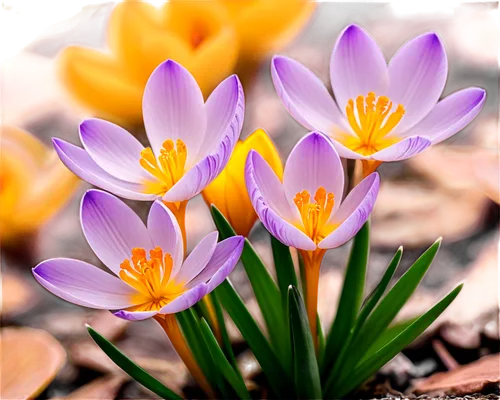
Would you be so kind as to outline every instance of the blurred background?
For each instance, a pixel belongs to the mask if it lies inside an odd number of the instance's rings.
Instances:
[[[123,48],[113,40],[110,21],[117,4],[93,0],[51,1],[3,0],[0,24],[0,106],[2,127],[0,165],[0,211],[2,294],[2,382],[10,388],[20,385],[42,398],[150,398],[154,396],[121,374],[118,369],[89,339],[83,325],[87,322],[175,390],[190,384],[186,370],[153,320],[129,324],[105,312],[98,312],[71,305],[49,294],[34,281],[30,271],[39,261],[54,257],[78,258],[101,266],[83,237],[79,221],[79,205],[82,194],[90,187],[69,174],[51,151],[51,137],[58,137],[79,145],[78,126],[88,116],[103,115],[121,123],[143,139],[144,135],[134,109],[135,93],[107,63],[102,70],[90,71],[103,60],[94,61],[94,53],[68,53],[67,46],[76,45],[104,51]],[[288,115],[274,91],[268,66],[273,53],[288,55],[312,69],[327,85],[329,80],[328,63],[335,40],[345,26],[354,22],[369,31],[388,59],[408,40],[427,31],[437,31],[446,46],[449,63],[448,81],[443,96],[471,85],[487,89],[487,101],[480,115],[458,135],[408,161],[381,165],[382,186],[372,219],[372,249],[368,274],[368,287],[375,285],[399,245],[405,246],[401,273],[441,235],[444,244],[423,283],[400,317],[406,318],[423,312],[461,280],[468,282],[459,297],[426,334],[382,370],[380,375],[392,390],[406,390],[412,381],[449,368],[449,356],[460,364],[469,364],[484,355],[499,352],[498,303],[498,225],[499,215],[498,78],[499,18],[498,3],[417,2],[401,1],[389,3],[322,2],[300,14],[294,26],[268,49],[256,49],[242,43],[239,57],[226,56],[223,68],[240,73],[246,89],[247,111],[242,139],[261,127],[274,139],[284,160],[298,139],[307,132]],[[350,244],[328,252],[322,267],[319,311],[324,325],[332,321]],[[189,248],[214,227],[203,199],[199,196],[189,202],[187,220]],[[258,320],[258,308],[242,268],[238,267],[231,278]],[[270,267],[272,262],[268,238],[261,226],[256,226],[249,236]],[[91,85],[92,79],[113,85],[112,77],[117,77],[116,87],[125,92],[96,106],[95,97],[103,88]],[[247,377],[252,378],[259,368],[243,345],[238,359]],[[254,22],[255,36],[267,22],[285,18],[278,12]],[[219,66],[192,73],[218,81],[225,77],[211,76]],[[129,203],[144,218],[149,204]],[[133,39],[144,27],[129,25]],[[237,344],[241,339],[235,327],[230,332]],[[7,371],[5,365],[14,359],[17,367]],[[162,2],[151,2],[159,14]],[[252,36],[248,43],[264,39]],[[19,383],[14,376],[30,380]],[[120,115],[116,110],[127,110],[127,115]],[[19,330],[12,327],[36,328]]]

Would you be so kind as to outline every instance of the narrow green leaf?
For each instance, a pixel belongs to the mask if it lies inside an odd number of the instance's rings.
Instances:
[[[355,339],[351,343],[349,347],[349,356],[343,366],[339,379],[349,376],[356,364],[363,356],[379,336],[390,324],[413,293],[425,274],[429,268],[440,246],[441,240],[438,240],[425,252],[421,256],[399,280],[375,308],[361,328]]]
[[[271,235],[271,243],[274,261],[278,283],[279,289],[281,293],[283,306],[285,307],[287,302],[286,301],[288,294],[288,289],[290,285],[298,287],[297,278],[293,261],[289,247],[283,244],[278,240]]]
[[[324,361],[325,345],[325,338],[323,329],[318,313],[317,318],[317,322],[318,344],[318,362],[320,370],[321,372]]]
[[[369,222],[367,221],[355,237],[352,247],[345,275],[342,292],[340,298],[336,316],[327,338],[323,366],[323,374],[327,373],[333,363],[338,357],[343,345],[345,344],[357,317],[361,306],[364,292],[367,265],[369,253]]]
[[[288,337],[288,330],[284,316],[279,290],[264,264],[248,240],[246,239],[241,259],[256,298],[258,304],[264,318],[269,335],[270,340],[283,362],[284,366],[289,365],[290,355],[290,346],[284,338]],[[229,223],[216,207],[212,205],[211,210],[214,221],[220,233],[221,240],[236,235]]]
[[[290,317],[290,327],[292,340],[294,373],[294,380],[297,397],[301,399],[318,399],[322,398],[322,394],[318,364],[315,353],[315,349],[306,310],[298,289],[290,285],[288,293],[288,301]]]
[[[114,363],[136,381],[157,395],[164,399],[173,400],[182,400],[182,398],[151,375],[124,354],[115,346],[91,327],[87,325],[87,329],[90,335],[95,342]]]
[[[463,284],[460,284],[455,288],[432,308],[403,330],[384,346],[358,365],[354,371],[339,384],[338,389],[332,392],[331,398],[343,397],[355,389],[374,374],[378,370],[412,342],[428,328],[451,303],[462,290]]]
[[[243,379],[239,373],[231,365],[225,356],[207,322],[203,319],[200,324],[208,349],[217,367],[241,399],[251,399]]]
[[[222,340],[223,350],[227,358],[236,370],[238,370],[237,362],[234,354],[229,336],[227,330],[224,317],[223,311],[216,293],[215,291],[209,294],[212,301],[214,307],[218,325]]]
[[[245,339],[260,365],[264,373],[267,377],[272,390],[281,398],[292,398],[291,382],[288,374],[282,365],[275,352],[251,315],[238,294],[228,280],[225,280],[215,291],[221,303]]]

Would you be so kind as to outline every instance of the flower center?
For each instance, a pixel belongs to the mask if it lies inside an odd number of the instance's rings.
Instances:
[[[320,187],[316,192],[314,198],[314,202],[311,203],[311,197],[309,192],[305,190],[296,194],[294,201],[300,213],[303,225],[302,230],[317,244],[333,231],[335,225],[327,223],[332,212],[335,202],[333,193],[328,193],[324,187]]]
[[[397,125],[400,121],[405,113],[405,109],[403,105],[399,104],[395,111],[391,112],[393,104],[391,100],[385,96],[378,96],[373,92],[369,92],[367,96],[358,96],[355,100],[349,99],[346,108],[346,114],[350,125],[357,137],[345,134],[341,141],[350,149],[364,155],[370,155],[391,145],[401,140],[396,137],[386,137]]]
[[[146,250],[142,248],[136,248],[132,249],[132,253],[131,260],[125,259],[120,265],[121,270],[119,275],[122,280],[137,290],[139,293],[133,295],[132,301],[136,305],[131,308],[135,311],[146,311],[159,310],[168,303],[176,298],[186,290],[182,284],[173,282],[170,278],[173,266],[173,261],[171,256],[168,252],[163,255],[163,251],[157,247],[150,251],[150,257],[148,261]]]
[[[181,179],[185,171],[185,166],[187,158],[187,148],[184,142],[178,138],[174,146],[173,140],[169,139],[163,143],[163,146],[160,150],[160,155],[156,158],[151,148],[146,148],[141,151],[140,165],[147,171],[159,180],[154,182],[148,181],[145,183],[146,189],[146,193],[157,194],[163,194],[169,190],[176,183]]]

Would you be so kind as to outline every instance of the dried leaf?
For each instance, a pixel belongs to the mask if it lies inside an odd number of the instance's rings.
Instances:
[[[37,304],[38,297],[34,292],[31,286],[22,278],[16,274],[8,273],[1,274],[2,284],[0,311],[1,318],[10,318],[13,316],[21,314],[27,311]]]
[[[25,399],[35,397],[44,390],[47,385],[52,381],[64,363],[66,356],[65,350],[58,341],[45,331],[28,328],[2,328],[0,335],[0,351],[2,363],[2,368],[0,388],[0,398],[5,399]]]
[[[96,379],[67,395],[63,398],[53,398],[50,400],[87,399],[115,399],[120,389],[125,382],[130,379],[128,376],[122,375],[116,375],[114,376],[107,376]]]

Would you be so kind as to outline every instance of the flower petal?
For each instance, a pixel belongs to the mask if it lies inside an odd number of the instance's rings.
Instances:
[[[112,313],[116,316],[123,319],[131,321],[137,321],[144,320],[150,318],[159,313],[158,311],[135,311],[119,310],[119,311]]]
[[[172,275],[171,280],[178,284],[186,285],[204,269],[210,260],[216,248],[218,237],[218,232],[214,231],[203,238],[191,252],[178,271],[176,275]]]
[[[343,196],[344,180],[344,170],[340,159],[332,143],[326,136],[318,132],[311,132],[300,140],[289,155],[284,172],[284,186],[286,197],[289,201],[295,197],[297,193],[307,190],[311,196],[312,199],[319,187],[324,187],[326,191],[334,194],[335,198],[335,204],[332,214],[339,206]]]
[[[276,55],[273,59],[271,69],[272,77],[276,91],[289,113],[301,124],[309,130],[319,130],[327,134],[331,132],[335,125],[343,125],[343,117],[324,84],[307,68],[296,61],[286,57]]]
[[[84,195],[81,208],[81,221],[84,234],[90,246],[102,262],[117,275],[120,270],[120,264],[126,259],[130,259],[132,249],[136,247],[143,248],[147,251],[154,247],[145,226],[139,217],[123,202],[109,193],[97,190],[89,190]]]
[[[167,60],[158,66],[153,72],[146,85],[143,100],[143,114],[146,131],[154,151],[158,156],[164,141],[168,139],[176,140],[181,139],[187,146],[187,164],[189,165],[197,154],[202,143],[206,128],[206,118],[202,93],[195,79],[184,67],[172,60]]]
[[[319,248],[327,249],[339,247],[352,238],[361,228],[368,218],[373,209],[378,193],[380,182],[379,174],[375,172],[369,175],[352,190],[343,202],[338,211],[332,217],[331,222],[339,225],[335,230],[318,244]]]
[[[53,139],[54,147],[59,157],[66,167],[82,179],[96,186],[109,191],[121,197],[129,199],[151,201],[157,198],[157,195],[143,193],[143,186],[136,183],[121,180],[111,175],[98,166],[85,150],[64,141],[57,139]]]
[[[176,273],[182,264],[184,257],[184,252],[182,234],[178,223],[175,217],[172,213],[161,200],[157,200],[152,205],[148,216],[147,227],[150,237],[155,247],[157,246],[161,248],[164,253],[168,253],[172,256],[174,265],[173,264],[172,275]]]
[[[218,243],[210,260],[206,266],[188,285],[188,287],[192,287],[198,284],[208,281],[208,293],[215,289],[218,285],[222,283],[233,270],[239,260],[244,247],[245,240],[243,236],[233,236]]]
[[[208,288],[206,284],[203,283],[199,285],[194,287],[163,307],[158,313],[164,314],[168,314],[180,312],[185,310],[189,308],[195,304],[203,298],[206,294]]]
[[[141,156],[140,153],[144,148],[137,139],[128,132],[119,126],[107,121],[99,119],[87,119],[80,126],[80,137],[84,147],[87,152],[97,165],[110,174],[119,179],[140,184],[147,180],[154,178],[142,168],[139,161]]]
[[[118,278],[90,264],[78,260],[59,258],[44,261],[36,266],[32,271],[36,280],[49,291],[61,298],[72,303],[87,307],[101,309],[116,309],[129,307],[133,305],[132,300],[132,296],[136,291]]]
[[[482,108],[486,99],[486,93],[484,89],[471,87],[454,93],[441,100],[431,111],[427,116],[404,134],[411,136],[417,135],[428,138],[434,143],[438,143],[450,137],[462,129],[467,125],[478,115]]]
[[[306,235],[288,221],[300,222],[298,210],[293,211],[290,206],[286,198],[283,186],[271,168],[263,158],[253,150],[248,155],[245,171],[245,177],[247,189],[253,206],[259,218],[268,231],[279,240],[286,245],[305,250],[315,250],[317,245]]]
[[[432,144],[430,140],[419,136],[413,136],[404,139],[390,146],[371,155],[370,159],[387,162],[394,161],[398,161],[406,159],[416,155],[424,150]]]
[[[339,107],[345,114],[345,108],[349,99],[355,99],[358,95],[366,96],[370,91],[380,95],[386,92],[388,84],[388,73],[386,61],[381,51],[372,37],[367,34],[363,29],[355,25],[350,25],[342,32],[337,41],[333,50],[330,62],[330,75],[332,88]]]
[[[404,116],[396,128],[398,132],[403,132],[412,127],[430,112],[437,102],[445,85],[447,74],[447,60],[444,47],[438,36],[434,33],[429,33],[420,36],[405,44],[392,59],[389,64],[389,83],[388,96],[394,105],[402,104],[406,111]]]
[[[224,137],[229,136],[235,144],[240,135],[244,119],[245,107],[245,101],[243,89],[241,83],[236,75],[232,75],[219,84],[209,97],[205,105],[207,120],[207,124],[206,133],[195,161],[200,160],[206,156],[214,152]]]

